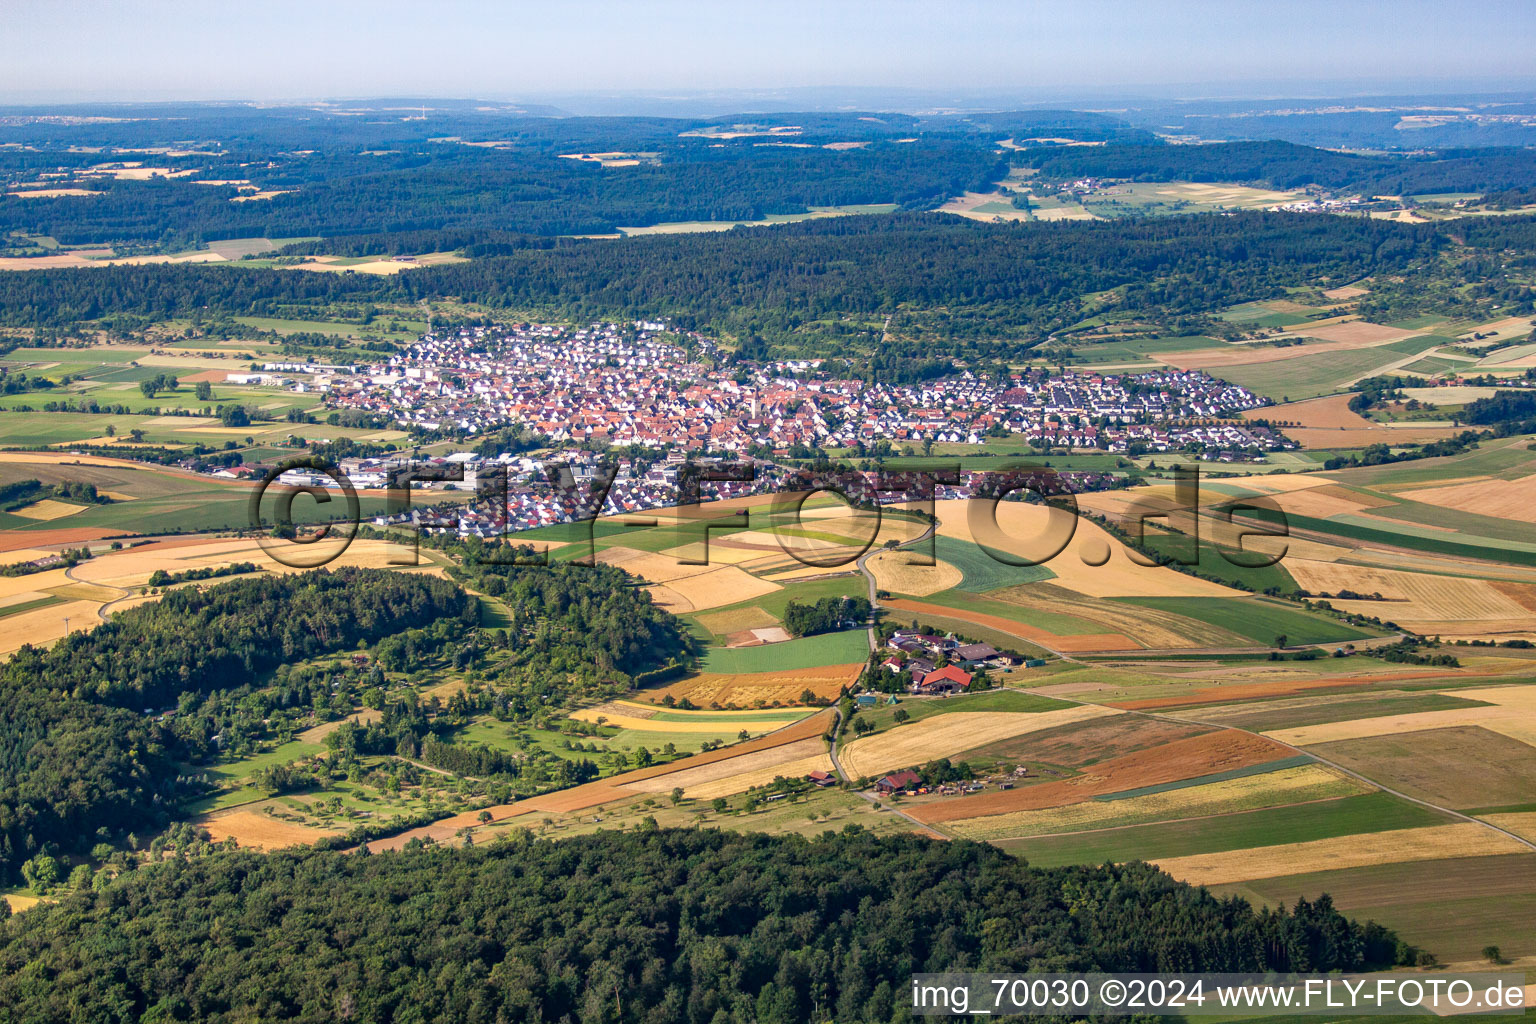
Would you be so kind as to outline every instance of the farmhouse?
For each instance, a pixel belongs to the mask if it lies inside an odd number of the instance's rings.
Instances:
[[[951,665],[923,675],[920,681],[913,684],[913,692],[921,694],[944,694],[961,692],[971,684],[972,675],[955,666]]]
[[[877,791],[887,794],[915,787],[921,780],[917,773],[908,769],[880,778],[876,783]]]
[[[817,770],[809,773],[807,777],[810,782],[819,787],[828,787],[836,784],[836,778],[828,772]]]

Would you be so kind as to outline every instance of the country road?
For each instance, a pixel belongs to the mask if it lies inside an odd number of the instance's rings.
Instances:
[[[110,620],[110,608],[134,596],[134,591],[115,585],[83,580],[73,574],[78,566],[70,566],[65,569],[65,577],[73,582],[110,590],[116,590],[120,592],[120,596],[101,605],[97,610],[99,621],[106,622]]]

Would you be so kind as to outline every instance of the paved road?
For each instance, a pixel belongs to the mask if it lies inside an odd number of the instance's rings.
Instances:
[[[134,592],[128,589],[114,585],[84,580],[74,575],[77,566],[71,566],[65,569],[65,577],[75,582],[106,589],[120,591],[120,596],[100,606],[97,610],[98,618],[103,622],[109,621],[111,608],[135,595]]]

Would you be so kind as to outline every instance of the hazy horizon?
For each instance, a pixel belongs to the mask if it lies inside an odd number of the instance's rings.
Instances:
[[[1310,0],[1264,9],[1190,0],[1136,10],[1093,0],[1072,7],[959,2],[942,9],[903,0],[819,5],[796,0],[767,9],[735,9],[680,0],[549,5],[460,2],[427,6],[384,0],[300,4],[281,0],[249,9],[161,0],[66,2],[15,9],[0,49],[0,103],[208,101],[290,102],[403,96],[549,103],[579,97],[671,102],[722,96],[803,92],[908,94],[931,102],[989,96],[1022,104],[1115,97],[1242,99],[1519,91],[1536,85],[1527,43],[1536,28],[1536,6],[1501,0],[1465,5],[1449,18],[1442,4],[1404,0],[1386,18],[1367,8]]]

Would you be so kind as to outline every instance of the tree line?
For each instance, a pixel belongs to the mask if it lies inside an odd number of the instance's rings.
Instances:
[[[222,853],[142,867],[96,891],[73,893],[0,924],[0,1001],[20,1020],[72,1019],[83,1006],[98,1020],[207,1021],[264,1020],[684,1022],[688,1024],[796,1024],[806,1020],[905,1020],[911,975],[927,971],[1352,972],[1411,960],[1414,952],[1383,927],[1346,920],[1326,897],[1269,910],[1177,882],[1145,863],[1038,870],[983,843],[868,834],[855,825],[815,838],[647,828],[544,841],[514,829],[505,841],[474,849],[415,848],[370,856],[326,852]]]
[[[1457,149],[1422,154],[1398,155],[1348,153],[1274,140],[1233,142],[1194,146],[1112,145],[1031,150],[1011,158],[1020,165],[1035,168],[1041,176],[1059,181],[1093,177],[1149,181],[1234,182],[1289,189],[1315,184],[1331,190],[1356,189],[1373,194],[1407,195],[1526,188],[1536,176],[1536,152],[1521,147]]]

